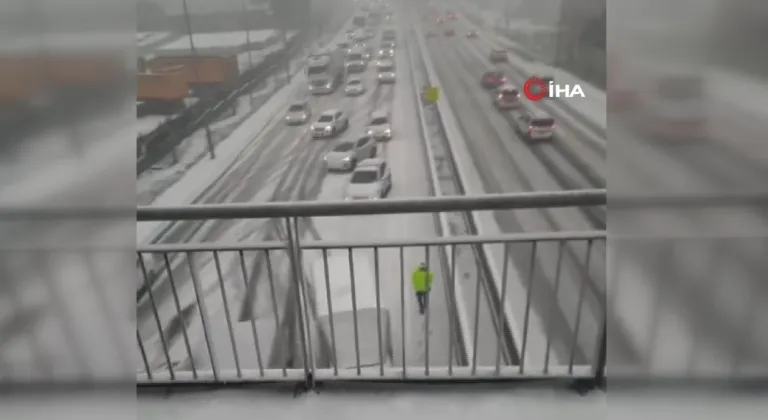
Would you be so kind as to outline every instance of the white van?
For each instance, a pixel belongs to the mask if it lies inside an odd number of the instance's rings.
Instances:
[[[320,257],[311,263],[310,276],[316,313],[316,329],[320,344],[316,350],[316,367],[321,368],[331,368],[335,365],[340,369],[356,369],[359,362],[360,368],[367,368],[393,365],[393,354],[390,312],[380,297],[380,307],[377,307],[375,274],[373,263],[360,251],[353,251],[353,271],[350,266],[349,254],[342,250],[329,251],[327,261]],[[381,332],[381,348],[379,344],[379,332]],[[355,318],[358,324],[355,329]],[[352,285],[354,280],[354,296]]]

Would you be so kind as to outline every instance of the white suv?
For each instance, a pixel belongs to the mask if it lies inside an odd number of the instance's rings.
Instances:
[[[311,125],[311,134],[313,138],[332,137],[346,130],[349,126],[349,120],[345,113],[336,109],[332,109],[324,112],[319,116],[316,122]]]
[[[372,114],[370,123],[368,125],[367,130],[367,134],[373,137],[377,140],[390,140],[392,137],[391,121],[387,112],[379,111]]]

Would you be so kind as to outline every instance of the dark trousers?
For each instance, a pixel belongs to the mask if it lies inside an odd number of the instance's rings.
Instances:
[[[428,292],[416,292],[416,296],[419,307],[419,310],[420,314],[424,314],[425,311],[428,305]]]

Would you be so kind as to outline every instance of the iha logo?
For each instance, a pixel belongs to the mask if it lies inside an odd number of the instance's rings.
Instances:
[[[530,101],[538,101],[544,98],[559,98],[563,97],[568,98],[579,97],[584,98],[585,94],[579,84],[569,85],[564,85],[556,84],[551,81],[547,83],[546,81],[537,77],[530,77],[523,86],[524,94]]]

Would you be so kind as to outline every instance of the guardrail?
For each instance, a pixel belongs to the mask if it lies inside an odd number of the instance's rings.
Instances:
[[[591,244],[606,240],[606,231],[457,236],[416,240],[411,239],[359,241],[304,240],[298,236],[299,226],[326,216],[459,212],[606,205],[605,190],[576,191],[369,201],[202,205],[183,207],[142,207],[137,212],[138,221],[258,218],[282,220],[287,234],[281,241],[145,245],[138,248],[140,275],[145,275],[145,261],[149,256],[165,262],[166,271],[149,290],[151,311],[138,314],[137,340],[142,359],[138,381],[140,385],[156,384],[297,381],[314,387],[314,381],[339,380],[475,380],[548,379],[599,382],[603,380],[605,369],[605,335],[595,336],[601,350],[587,365],[550,365],[548,357],[542,366],[501,364],[465,367],[460,366],[429,364],[429,358],[417,365],[407,365],[396,350],[391,364],[383,358],[394,341],[409,339],[404,329],[388,337],[380,316],[365,324],[354,310],[352,317],[355,325],[344,341],[335,336],[333,348],[318,337],[314,291],[318,281],[329,282],[328,273],[322,280],[306,276],[303,261],[326,260],[329,253],[347,254],[350,267],[365,253],[373,263],[376,310],[389,309],[389,327],[401,325],[390,320],[409,318],[405,278],[413,267],[404,267],[404,255],[435,255],[438,248],[448,248],[453,256],[457,248],[506,247],[516,243],[551,244],[562,247],[566,242],[579,241]],[[250,282],[262,282],[253,313],[263,314],[255,319],[247,317],[238,322],[233,317],[233,304],[242,302],[237,290],[245,290]],[[274,291],[291,290],[285,301],[296,301],[295,333],[279,331],[280,325],[271,317],[280,312]],[[345,299],[361,302],[361,290],[355,291],[354,269],[350,268],[351,290],[343,297],[328,295],[329,313]],[[320,352],[344,355],[346,361],[330,364],[321,362]],[[456,313],[432,314],[432,320],[453,322]],[[172,257],[187,260],[183,268],[169,269]],[[446,273],[444,278],[436,278],[450,287],[458,280]],[[250,267],[259,254],[264,262],[262,267]],[[273,357],[264,354],[266,349],[286,357]],[[454,342],[432,344],[453,349]],[[523,335],[520,350],[525,351],[526,341]],[[477,317],[469,321],[477,325]]]

